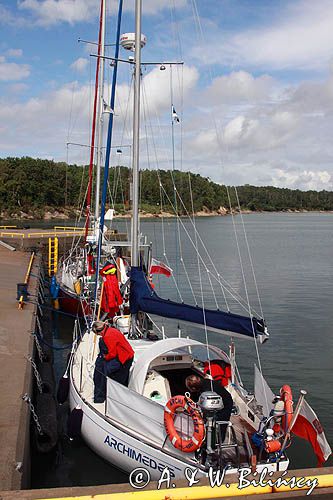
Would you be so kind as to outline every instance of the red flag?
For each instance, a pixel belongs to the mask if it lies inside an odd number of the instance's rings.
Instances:
[[[317,416],[308,403],[304,400],[300,413],[295,422],[291,430],[295,435],[304,439],[308,440],[311,444],[318,460],[318,466],[322,466],[324,462],[328,459],[332,452],[332,451],[324,433],[323,429]]]
[[[150,270],[150,274],[162,274],[168,277],[170,277],[172,274],[173,270],[165,264],[163,262],[152,259]]]

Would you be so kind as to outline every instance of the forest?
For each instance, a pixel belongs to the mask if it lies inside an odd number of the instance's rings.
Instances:
[[[228,188],[224,185],[218,184],[205,177],[190,172],[154,170],[145,169],[140,172],[140,196],[141,210],[155,214],[176,211],[180,214],[204,211],[209,212],[221,211],[221,207],[237,209],[238,205],[244,210],[257,211],[309,211],[314,210],[333,211],[333,192],[324,190],[319,192],[294,190],[269,186],[257,186],[247,185]],[[27,212],[41,218],[46,209],[69,210],[79,209],[85,199],[88,180],[88,167],[80,165],[69,165],[65,163],[27,157],[17,158],[9,157],[0,160],[0,211],[3,217]],[[125,213],[130,207],[130,190],[131,172],[129,167],[118,167],[110,168],[108,206],[114,206],[118,212]]]

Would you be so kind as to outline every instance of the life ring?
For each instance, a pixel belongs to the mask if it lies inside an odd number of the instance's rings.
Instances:
[[[164,410],[164,423],[167,434],[172,444],[175,448],[187,453],[193,452],[200,448],[205,436],[205,428],[203,420],[193,401],[185,396],[179,395],[171,398],[167,403]],[[177,409],[183,408],[189,415],[192,419],[194,429],[192,437],[187,440],[180,437],[175,428],[174,421]]]
[[[284,405],[285,414],[286,415],[282,416],[282,426],[285,432],[290,428],[291,423],[293,416],[293,404],[292,393],[291,389],[289,385],[283,385],[280,390],[280,394],[282,401],[283,399]]]

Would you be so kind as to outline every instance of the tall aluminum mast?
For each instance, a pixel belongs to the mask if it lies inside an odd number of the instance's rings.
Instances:
[[[141,26],[142,0],[136,0],[135,19],[135,39],[134,82],[134,103],[133,126],[133,142],[132,155],[133,177],[133,204],[132,208],[133,212],[132,217],[132,233],[131,237],[132,241],[131,254],[131,266],[139,266],[139,250],[138,246],[139,242],[139,174],[139,149],[140,115],[140,97],[141,75]]]

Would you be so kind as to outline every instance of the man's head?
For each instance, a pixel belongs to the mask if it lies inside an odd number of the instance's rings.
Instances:
[[[92,329],[94,333],[98,335],[102,335],[103,332],[106,327],[106,324],[104,322],[100,321],[95,321],[92,326]]]
[[[189,376],[185,378],[185,384],[187,388],[190,392],[199,392],[201,388],[201,378],[197,375],[194,374]]]

